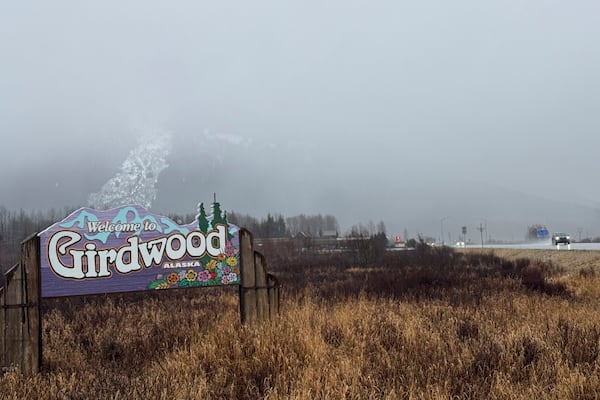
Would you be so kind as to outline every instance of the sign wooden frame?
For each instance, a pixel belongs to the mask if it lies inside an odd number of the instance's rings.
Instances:
[[[130,291],[176,288],[180,287],[174,278],[169,283],[161,273],[154,274],[161,279],[156,279],[140,289],[138,278],[133,286],[123,286],[124,277],[120,285],[99,286],[95,284],[82,289],[76,285],[85,285],[85,279],[79,279],[82,271],[89,279],[98,278],[100,268],[92,272],[92,262],[89,267],[84,261],[80,272],[77,262],[61,263],[64,271],[71,272],[77,277],[70,280],[66,291],[63,277],[48,278],[48,247],[47,234],[54,234],[55,229],[31,235],[21,243],[21,261],[5,272],[5,286],[0,289],[0,365],[3,371],[19,370],[27,376],[39,372],[42,362],[42,323],[41,302],[48,297],[84,295],[100,293],[119,293]],[[220,276],[215,271],[213,277],[221,277],[220,284],[239,286],[241,324],[254,324],[274,318],[280,311],[281,286],[275,276],[267,272],[266,258],[260,253],[254,250],[252,233],[243,228],[234,227],[227,232],[230,240],[221,242],[224,236],[223,229],[214,229],[212,238],[209,232],[203,232],[205,239],[211,240],[214,248],[218,246],[224,253],[231,252],[228,265],[226,258],[214,251],[216,259],[220,259],[222,271]],[[198,287],[209,286],[210,279],[202,281],[199,275],[203,271],[213,272],[212,254],[197,262],[186,259],[180,261],[182,268],[175,267],[186,281],[182,287]],[[99,251],[111,251],[106,249],[100,250],[89,241],[82,244],[86,250],[79,248],[68,252],[66,243],[74,243],[77,235],[73,233],[67,239],[57,240],[57,246],[63,245],[61,257],[80,256],[88,261],[96,259]],[[122,239],[130,245],[143,242],[144,236],[139,231],[126,236]],[[153,264],[143,269],[174,267],[167,262],[156,258]],[[116,255],[109,260],[108,267],[118,272]],[[59,278],[63,289],[58,291],[48,287]],[[224,267],[238,266],[238,275]],[[193,259],[196,254],[192,251],[185,254]],[[132,254],[124,262],[132,264]],[[195,237],[200,238],[202,233],[191,233]],[[167,239],[153,239],[165,244]],[[197,241],[194,245],[198,249],[202,244]],[[224,249],[229,242],[234,247]],[[98,291],[98,287],[105,287],[105,291]],[[182,235],[174,240],[182,241]],[[133,274],[140,269],[128,271]],[[226,272],[231,274],[224,278]],[[86,255],[85,250],[91,251]]]

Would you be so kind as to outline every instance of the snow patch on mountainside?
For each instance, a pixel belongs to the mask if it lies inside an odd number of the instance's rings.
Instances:
[[[138,144],[129,154],[114,177],[108,180],[99,191],[91,194],[88,199],[89,206],[96,209],[108,209],[129,204],[138,204],[150,208],[157,195],[158,189],[157,185],[160,173],[168,167],[167,158],[171,148],[171,133],[160,132],[142,136]]]

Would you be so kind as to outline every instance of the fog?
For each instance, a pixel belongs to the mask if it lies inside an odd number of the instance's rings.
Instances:
[[[145,135],[157,131],[171,132],[172,147],[159,180],[155,211],[194,212],[197,201],[210,201],[214,191],[225,208],[252,215],[318,213],[337,215],[343,229],[360,222],[383,220],[391,234],[405,231],[441,237],[442,220],[449,232],[468,224],[470,232],[484,220],[496,237],[521,236],[528,224],[545,223],[559,230],[580,230],[599,236],[600,185],[595,184],[599,168],[600,87],[600,4],[596,1],[350,1],[167,1],[5,2],[0,6],[0,130],[2,141],[0,163],[0,206],[29,209],[82,205],[115,174],[129,153]]]

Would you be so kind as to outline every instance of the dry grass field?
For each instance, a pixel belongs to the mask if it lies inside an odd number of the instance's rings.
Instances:
[[[231,287],[51,301],[46,303],[43,321],[43,372],[29,379],[11,371],[0,377],[1,399],[453,399],[600,399],[600,253],[591,252],[454,250],[421,246],[417,250],[387,254],[374,265],[355,265],[343,256],[307,255],[297,258],[271,258],[269,269],[278,275],[283,284],[282,316],[261,326],[249,327],[240,325],[237,291]]]

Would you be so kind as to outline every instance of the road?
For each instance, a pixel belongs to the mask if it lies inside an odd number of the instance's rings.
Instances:
[[[545,241],[541,242],[520,243],[514,244],[484,244],[483,248],[496,248],[519,249],[546,249],[548,250],[557,249],[557,247],[548,242]],[[570,250],[600,250],[600,243],[571,243]],[[469,248],[482,248],[481,244],[472,243],[466,247]],[[558,248],[559,251],[568,250],[569,248],[564,245],[560,245]]]

